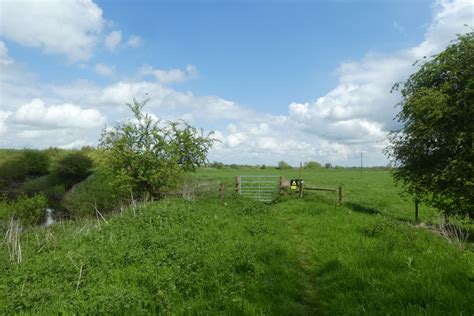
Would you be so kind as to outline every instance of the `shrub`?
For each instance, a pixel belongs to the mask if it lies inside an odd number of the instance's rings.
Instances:
[[[46,152],[35,150],[24,150],[19,155],[8,160],[0,166],[0,189],[11,194],[22,183],[27,179],[42,176],[48,174],[50,162],[49,158]]]
[[[130,195],[130,192],[123,188],[114,186],[111,176],[104,171],[98,171],[91,175],[87,179],[80,183],[72,190],[65,195],[62,204],[73,216],[77,217],[92,216],[96,214],[96,209],[103,214],[111,212],[118,209],[121,204],[125,203]]]
[[[56,183],[62,184],[69,188],[73,185],[82,181],[88,177],[91,173],[93,165],[92,160],[82,152],[75,152],[67,155],[60,159],[54,167],[51,173],[53,178]]]
[[[18,197],[14,200],[9,201],[4,198],[0,201],[0,219],[6,221],[13,217],[18,220],[24,225],[34,225],[39,224],[43,221],[44,217],[44,210],[47,206],[47,201],[46,197],[42,194],[37,194],[32,197],[28,197],[23,195]]]

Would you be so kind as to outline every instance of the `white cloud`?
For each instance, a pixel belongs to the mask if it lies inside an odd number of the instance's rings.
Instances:
[[[104,64],[99,64],[96,64],[94,68],[96,73],[97,73],[102,76],[107,77],[113,77],[115,74],[115,66],[110,66],[110,67]]]
[[[105,41],[105,45],[110,51],[114,51],[117,46],[121,41],[122,37],[122,35],[121,31],[113,31],[106,36]]]
[[[0,41],[0,65],[9,65],[13,63],[13,59],[8,55],[8,50],[4,42],[2,41]]]
[[[128,39],[126,45],[133,48],[137,48],[143,45],[143,39],[139,36],[135,35],[131,35]]]
[[[25,1],[3,0],[1,4],[1,11],[0,35],[24,46],[42,48],[45,53],[52,54],[64,54],[72,61],[86,60],[91,57],[93,48],[96,43],[104,25],[104,21],[102,17],[102,11],[96,4],[89,0],[71,1]]]
[[[164,84],[181,83],[193,79],[197,78],[198,74],[197,68],[194,65],[188,64],[185,69],[186,70],[176,69],[163,70],[161,69],[155,69],[150,66],[144,66],[140,69],[139,74],[141,76],[151,75],[155,77],[159,82]]]
[[[79,128],[84,129],[93,128],[101,126],[105,123],[105,119],[97,109],[84,109],[76,105],[66,103],[59,105],[52,105],[48,106],[40,99],[34,99],[29,103],[21,106],[10,116],[13,123],[28,127],[42,128],[46,129],[65,128]]]

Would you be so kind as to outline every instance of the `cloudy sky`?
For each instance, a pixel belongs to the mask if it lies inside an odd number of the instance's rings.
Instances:
[[[386,165],[388,161],[381,151],[387,145],[386,132],[398,128],[394,119],[399,94],[390,92],[393,84],[406,79],[416,68],[412,62],[441,51],[460,33],[464,33],[474,26],[474,2],[470,0],[402,0],[228,1],[176,1],[0,0],[0,148],[41,148],[53,146],[71,148],[97,144],[102,128],[130,118],[130,112],[124,104],[134,99],[150,98],[146,111],[164,119],[182,118],[215,134],[220,140],[208,158],[229,163],[274,164],[281,159],[295,165],[302,161],[312,160],[346,166],[357,165],[362,152],[367,165]]]

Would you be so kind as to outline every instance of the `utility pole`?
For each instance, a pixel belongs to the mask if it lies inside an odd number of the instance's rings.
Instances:
[[[299,177],[300,180],[302,177],[302,162],[300,162]]]
[[[360,172],[361,170],[361,177],[362,179],[362,175],[363,161],[363,153],[360,153],[361,159]]]

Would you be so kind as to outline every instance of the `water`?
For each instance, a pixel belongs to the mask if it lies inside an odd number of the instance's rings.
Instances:
[[[54,209],[50,208],[46,208],[45,211],[46,219],[44,225],[45,226],[49,226],[55,223],[56,221],[53,216]]]

